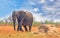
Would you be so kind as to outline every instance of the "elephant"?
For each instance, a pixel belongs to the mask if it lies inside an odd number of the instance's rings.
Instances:
[[[33,20],[33,16],[31,12],[22,10],[17,10],[19,11],[14,10],[12,13],[12,17],[14,28],[15,31],[16,29],[16,19],[18,24],[17,31],[21,30],[19,31],[23,31],[22,26],[24,27],[25,31],[30,31],[31,31]],[[28,25],[29,28],[27,28]],[[28,29],[29,29],[30,30],[28,30]]]

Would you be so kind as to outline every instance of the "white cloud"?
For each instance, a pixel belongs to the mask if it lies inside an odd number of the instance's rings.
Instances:
[[[43,9],[44,12],[53,13],[55,13],[56,9],[54,7],[50,6],[44,6]]]
[[[33,2],[29,2],[29,4],[34,5],[36,4]]]
[[[45,1],[45,3],[43,7],[43,11],[45,12],[46,16],[44,16],[44,17],[38,14],[33,17],[35,17],[35,21],[40,22],[40,21],[44,21],[48,20],[49,21],[53,20],[53,22],[60,22],[60,16],[59,18],[60,12],[60,2],[58,1],[52,0],[48,0],[54,3],[52,5],[48,5],[46,1],[46,0]],[[35,10],[34,8],[35,12],[37,12],[36,8]],[[42,0],[40,0],[40,1],[41,1]],[[48,15],[47,16],[47,14],[48,14]]]
[[[34,20],[35,21],[40,22],[42,20],[42,16],[41,16],[37,14],[33,14]]]
[[[33,13],[34,21],[39,22],[43,22],[43,24],[46,20],[50,21],[50,19],[42,16],[41,14],[34,14]]]
[[[30,0],[29,3],[29,4],[34,5],[38,4],[42,4],[46,2],[46,0]]]
[[[53,22],[60,22],[60,19],[54,19]]]
[[[40,22],[40,21],[44,21],[48,20],[49,21],[53,20],[53,22],[59,22],[60,16],[59,18],[60,14],[60,2],[58,0],[54,1],[56,0],[50,0],[48,1],[53,2],[52,5],[48,5],[49,2],[47,1],[46,3],[46,0],[41,0],[43,1],[39,0],[40,1],[36,0],[36,2],[34,2],[36,6],[38,4],[44,3],[43,6],[43,10],[46,15],[47,16],[38,15],[40,14],[34,15],[35,21]],[[39,9],[36,10],[36,8],[33,9],[36,13]],[[48,3],[47,4],[47,2],[48,2]],[[36,3],[37,3],[37,4],[36,5]]]
[[[54,19],[58,18],[57,19],[59,18],[60,19],[59,15],[60,17],[60,2],[57,0],[55,0],[57,1],[51,0],[49,1],[55,1],[51,4],[53,5],[48,5],[46,2],[43,8],[44,13],[45,11],[46,16],[44,17],[52,17],[50,18]],[[47,14],[48,14],[48,15],[47,16]]]
[[[55,0],[48,0],[52,2]]]
[[[44,8],[49,11],[51,10],[52,11],[55,9],[48,7]]]
[[[34,8],[33,10],[34,12],[38,12],[40,10],[38,8]]]
[[[45,3],[45,0],[40,0],[39,2],[40,4]]]

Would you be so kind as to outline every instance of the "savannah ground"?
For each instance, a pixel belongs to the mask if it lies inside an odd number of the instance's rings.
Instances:
[[[32,28],[31,32],[29,32],[23,31],[25,32],[18,31],[14,31],[13,26],[14,25],[7,23],[2,24],[4,23],[0,24],[0,38],[60,38],[60,33],[56,34],[51,34],[41,33],[37,34],[33,33],[36,32],[38,30],[39,24],[34,24],[32,27]],[[60,31],[60,27],[58,27],[59,33]],[[48,23],[47,25],[49,25]],[[24,28],[23,29],[24,31]]]

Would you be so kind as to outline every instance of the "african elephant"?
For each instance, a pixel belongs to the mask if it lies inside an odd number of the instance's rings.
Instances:
[[[16,30],[16,19],[18,23],[17,31],[20,31],[18,30],[23,31],[22,29],[22,25],[25,29],[25,31],[28,31],[29,28],[29,31],[31,31],[33,20],[33,16],[31,12],[26,11],[22,10],[17,10],[19,11],[13,11],[12,16],[13,24],[14,26],[14,30]],[[27,25],[29,27],[27,30]]]

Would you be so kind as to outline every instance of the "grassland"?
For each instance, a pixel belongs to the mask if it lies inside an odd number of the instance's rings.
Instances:
[[[33,32],[37,32],[38,29],[41,24],[39,21],[39,23],[35,22],[33,22],[33,24],[31,32],[27,32],[25,31],[23,32],[19,31],[15,31],[14,32],[12,23],[6,23],[0,22],[0,38],[60,38],[60,33],[56,34],[50,34],[42,33],[36,34]],[[59,32],[60,32],[60,28],[58,27]],[[48,24],[47,23],[47,25],[48,25]],[[59,26],[59,25],[58,24],[58,26]],[[24,31],[24,28],[23,29]]]

